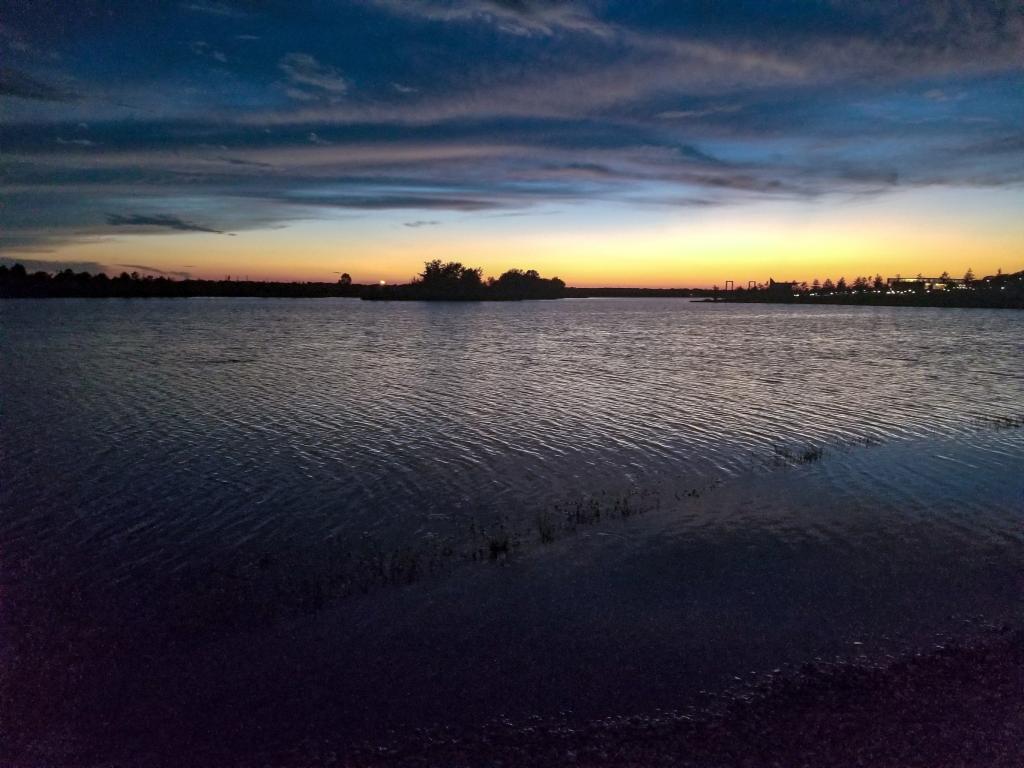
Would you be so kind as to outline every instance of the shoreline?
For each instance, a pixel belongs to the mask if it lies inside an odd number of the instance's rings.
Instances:
[[[795,306],[888,307],[936,308],[957,309],[1024,309],[1024,296],[1017,291],[1008,295],[987,292],[974,295],[960,293],[944,295],[940,293],[921,295],[856,295],[825,297],[812,297],[796,295],[789,297],[729,297],[725,296],[699,299],[695,303],[750,304],[765,304]]]
[[[699,304],[746,304],[792,306],[824,306],[880,308],[997,309],[1024,309],[1024,296],[1013,294],[992,299],[986,295],[949,297],[939,295],[923,297],[857,296],[829,297],[742,297],[712,296],[713,291],[701,289],[583,289],[567,288],[563,296],[463,298],[430,298],[406,296],[360,295],[349,290],[338,290],[331,284],[310,283],[306,284],[270,284],[271,288],[232,290],[209,289],[178,293],[159,292],[124,294],[81,294],[75,293],[13,294],[0,291],[0,301],[47,300],[142,300],[165,299],[176,300],[199,299],[345,299],[381,303],[476,304],[539,302],[594,299],[680,299]]]
[[[910,651],[879,664],[859,660],[813,661],[787,673],[779,669],[720,694],[708,693],[703,708],[607,718],[574,728],[558,721],[494,722],[472,733],[426,730],[389,744],[363,745],[338,764],[322,754],[295,754],[261,757],[277,767],[339,764],[369,768],[388,766],[468,766],[484,764],[606,766],[813,765],[819,767],[861,765],[902,767],[910,764],[1003,767],[1017,766],[1024,737],[1024,630],[988,625],[978,637],[956,644],[937,644],[928,652]]]

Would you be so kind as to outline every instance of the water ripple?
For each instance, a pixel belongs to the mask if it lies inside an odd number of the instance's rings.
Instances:
[[[400,544],[448,532],[446,528],[514,510],[525,517],[556,499],[632,487],[682,487],[748,473],[784,451],[824,445],[967,438],[983,427],[1020,419],[1024,408],[1024,317],[1013,312],[699,305],[675,300],[594,300],[488,305],[434,305],[243,299],[214,301],[88,302],[8,302],[2,310],[3,508],[0,531],[8,547],[43,553],[51,536],[87,549],[118,549],[127,563],[176,567],[205,551],[367,535]],[[886,490],[912,506],[916,488],[910,484]],[[920,482],[948,482],[940,472]],[[942,461],[951,473],[971,471]],[[850,470],[842,459],[833,472]]]

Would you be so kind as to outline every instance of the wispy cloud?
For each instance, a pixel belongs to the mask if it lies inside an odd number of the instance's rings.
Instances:
[[[421,0],[415,3],[404,0],[371,0],[374,4],[394,14],[421,18],[434,21],[487,23],[504,32],[517,35],[550,35],[560,32],[573,32],[604,36],[612,34],[614,28],[595,17],[587,2],[562,0]]]
[[[184,10],[192,12],[216,17],[236,19],[242,19],[248,17],[249,13],[233,5],[224,2],[206,1],[185,2],[181,6]]]
[[[288,93],[294,98],[304,99],[315,95],[296,87],[303,86],[315,89],[321,95],[336,97],[343,95],[348,89],[348,83],[338,70],[333,67],[320,63],[314,56],[304,53],[289,53],[280,59],[278,67],[295,87]]]
[[[227,164],[236,166],[251,167],[265,169],[272,169],[275,167],[272,163],[261,162],[253,160],[248,160],[235,157],[219,156],[217,159]]]
[[[230,234],[223,231],[193,223],[172,215],[161,214],[151,215],[131,214],[127,215],[115,214],[107,214],[106,219],[108,224],[112,226],[147,227],[153,227],[188,232],[201,232],[219,234]]]
[[[198,56],[210,58],[220,63],[226,63],[228,59],[225,53],[214,48],[204,41],[195,41],[190,44],[191,51]]]
[[[66,102],[77,98],[74,93],[64,88],[46,83],[20,70],[6,67],[0,70],[0,96],[12,97],[22,99],[55,102]]]
[[[440,222],[435,220],[416,220],[414,221],[404,222],[403,226],[410,228],[416,228],[436,226],[440,225]]]
[[[127,269],[131,269],[165,276],[187,278],[191,277],[191,273],[186,271],[180,271],[166,270],[142,264],[116,264],[115,266]]]
[[[305,198],[290,198],[286,200],[298,206],[344,208],[362,210],[446,210],[467,212],[488,210],[504,207],[507,203],[487,197],[471,198],[440,195],[436,196],[395,194],[393,195],[359,196],[355,195],[321,195]]]
[[[698,119],[715,115],[731,114],[742,110],[742,105],[733,104],[731,105],[717,105],[694,109],[678,110],[669,110],[661,112],[656,116],[662,119],[675,120]]]

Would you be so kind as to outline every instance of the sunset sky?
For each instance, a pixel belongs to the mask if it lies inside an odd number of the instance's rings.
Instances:
[[[864,0],[627,1],[487,0],[233,0],[12,2],[0,18],[0,259],[39,269],[133,270],[177,276],[333,280],[344,270],[358,282],[408,280],[428,258],[457,259],[493,275],[511,267],[534,268],[574,285],[701,286],[733,281],[874,275],[1024,269],[1024,7],[1017,0],[884,2]]]

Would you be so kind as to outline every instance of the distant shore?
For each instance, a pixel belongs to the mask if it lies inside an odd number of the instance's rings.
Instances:
[[[482,282],[478,270],[469,270],[456,263],[445,264],[429,263],[425,275],[407,284],[361,284],[352,282],[345,276],[338,282],[289,282],[228,279],[210,280],[124,273],[114,277],[66,270],[52,274],[44,272],[29,273],[19,265],[12,267],[0,266],[0,298],[279,298],[360,298],[366,300],[401,301],[500,301],[540,299],[617,297],[624,298],[689,298],[714,297],[719,293],[712,289],[609,287],[585,288],[565,286],[559,278],[542,279],[535,271],[510,270],[494,281]],[[442,271],[446,269],[458,271],[453,281]],[[442,272],[438,277],[431,273],[431,269]]]
[[[463,302],[606,298],[685,298],[712,303],[751,303],[817,305],[975,308],[1024,308],[1024,272],[987,277],[970,284],[946,288],[912,279],[893,287],[857,287],[832,289],[809,288],[791,283],[776,283],[732,290],[697,288],[571,287],[557,278],[542,278],[536,271],[511,269],[496,279],[481,280],[481,270],[466,268],[455,262],[446,263],[429,262],[423,274],[406,284],[353,284],[346,274],[338,282],[291,282],[236,280],[173,279],[168,277],[123,273],[115,277],[68,270],[52,274],[44,272],[29,273],[20,265],[0,266],[0,299],[36,298],[356,298],[373,301],[456,301]]]
[[[735,303],[819,304],[823,305],[975,308],[1024,308],[1024,270],[1013,273],[1004,273],[1000,270],[994,275],[977,278],[969,269],[963,278],[953,278],[947,272],[938,277],[896,277],[885,280],[879,274],[873,279],[858,277],[849,284],[843,277],[834,283],[828,278],[822,284],[816,279],[812,284],[769,280],[767,284],[749,284],[746,288],[727,285],[728,290],[715,292],[708,300]]]
[[[1024,283],[1005,289],[966,291],[940,291],[921,293],[857,293],[813,296],[806,294],[775,296],[753,292],[741,293],[735,291],[703,299],[708,302],[778,304],[811,306],[818,305],[908,307],[1024,309]]]
[[[122,289],[117,286],[95,290],[82,290],[72,286],[49,287],[45,289],[0,289],[0,299],[42,299],[81,298],[85,299],[214,298],[290,298],[299,299],[340,298],[394,301],[441,301],[480,302],[521,300],[517,298],[431,298],[397,295],[383,296],[373,295],[378,287],[361,285],[340,286],[334,283],[182,280],[176,281],[155,279]],[[797,296],[790,297],[746,296],[729,295],[708,289],[602,288],[584,288],[566,287],[562,296],[532,297],[540,300],[606,298],[677,298],[712,304],[738,303],[816,306],[820,305],[906,307],[1024,309],[1024,293],[955,294],[848,296],[819,297]]]

